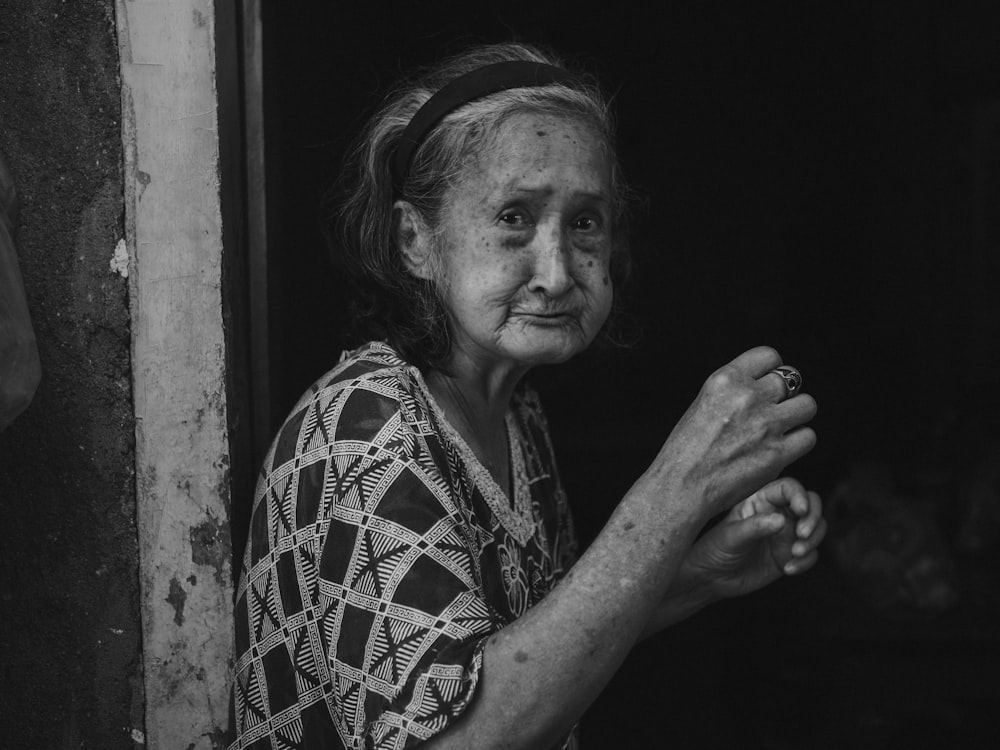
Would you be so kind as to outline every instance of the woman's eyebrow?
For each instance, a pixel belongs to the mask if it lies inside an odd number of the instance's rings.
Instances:
[[[578,191],[573,194],[575,198],[581,198],[605,204],[610,204],[611,202],[610,196],[605,192]]]
[[[510,197],[525,198],[548,198],[555,192],[555,188],[550,186],[539,186],[509,185],[503,186],[496,192],[496,196],[506,198]],[[603,191],[596,192],[583,190],[584,191],[575,191],[570,195],[574,199],[582,199],[607,204],[611,203],[610,195]]]
[[[554,192],[554,188],[550,186],[546,185],[533,186],[524,184],[519,181],[512,181],[500,187],[499,193],[518,196],[522,195],[536,197],[534,196],[547,197]]]

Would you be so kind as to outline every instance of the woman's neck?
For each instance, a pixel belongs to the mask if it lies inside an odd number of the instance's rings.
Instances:
[[[487,371],[473,366],[461,357],[454,357],[449,366],[449,375],[434,369],[425,373],[425,381],[449,422],[454,427],[509,497],[509,450],[506,427],[506,417],[514,391],[523,373],[512,370],[503,371],[496,369]]]

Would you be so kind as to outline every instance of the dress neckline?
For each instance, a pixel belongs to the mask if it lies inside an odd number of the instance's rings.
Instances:
[[[511,482],[512,502],[466,441],[448,419],[443,409],[436,400],[418,368],[411,366],[411,370],[428,403],[438,420],[446,437],[452,444],[466,465],[472,478],[490,509],[508,532],[523,547],[534,535],[536,525],[522,444],[513,410],[509,408],[505,416],[505,426],[507,431]]]

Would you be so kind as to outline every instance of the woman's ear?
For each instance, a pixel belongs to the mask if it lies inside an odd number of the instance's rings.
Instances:
[[[431,256],[433,248],[432,233],[420,213],[411,203],[398,199],[393,205],[393,210],[396,215],[396,242],[408,270],[414,277],[426,280],[432,280]]]

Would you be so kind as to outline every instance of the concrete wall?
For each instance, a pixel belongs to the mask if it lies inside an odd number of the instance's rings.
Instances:
[[[14,171],[22,201],[21,224],[16,241],[41,358],[42,380],[33,403],[0,437],[0,712],[3,719],[3,748],[132,748],[143,729],[134,465],[134,420],[131,394],[130,329],[126,278],[110,269],[115,249],[124,236],[119,68],[112,0],[67,3],[60,0],[0,0],[0,145]]]
[[[125,218],[133,331],[133,371],[136,426],[137,505],[146,701],[146,744],[154,750],[209,750],[223,745],[228,721],[229,673],[232,655],[232,569],[229,524],[230,485],[222,295],[222,233],[213,0],[118,0],[116,7],[121,64],[125,155]]]
[[[0,144],[17,179],[22,202],[20,231],[16,238],[42,364],[42,381],[34,402],[0,437],[0,716],[3,720],[2,748],[210,750],[224,745],[231,655],[231,545],[229,539],[229,463],[222,297],[222,248],[214,47],[214,8],[211,0],[93,0],[86,2],[0,0]]]

